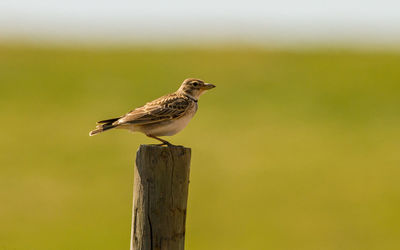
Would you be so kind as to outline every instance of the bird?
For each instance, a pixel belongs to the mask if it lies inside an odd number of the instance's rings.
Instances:
[[[120,117],[103,120],[97,122],[96,129],[90,131],[89,135],[92,136],[111,129],[117,128],[130,130],[132,132],[140,132],[149,137],[153,138],[163,143],[158,145],[164,145],[171,146],[171,143],[158,137],[160,136],[171,136],[176,134],[186,127],[195,114],[198,108],[198,98],[207,91],[217,86],[207,83],[202,80],[194,78],[189,78],[184,80],[178,90],[170,94],[165,95],[131,111]]]

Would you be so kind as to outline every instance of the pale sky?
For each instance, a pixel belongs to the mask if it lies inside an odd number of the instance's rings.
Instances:
[[[332,1],[314,0],[266,0],[262,1],[252,0],[243,1],[215,0],[190,1],[176,0],[160,1],[102,0],[0,0],[0,39],[8,39],[17,37],[38,40],[104,41],[113,42],[133,41],[140,42],[181,42],[218,41],[257,42],[272,41],[284,43],[299,42],[342,42],[395,44],[400,42],[400,0],[336,0]]]

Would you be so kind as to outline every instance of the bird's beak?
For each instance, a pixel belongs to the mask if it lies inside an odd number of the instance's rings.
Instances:
[[[202,88],[202,89],[207,90],[217,87],[215,85],[208,83],[204,83],[203,87]]]

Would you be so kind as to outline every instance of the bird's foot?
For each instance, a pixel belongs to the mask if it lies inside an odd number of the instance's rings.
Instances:
[[[169,146],[167,147],[171,146],[175,146],[167,141],[155,136],[151,135],[147,135],[147,136],[158,140],[162,142],[161,144],[153,144],[156,146]]]
[[[160,144],[154,144],[152,145],[159,146],[165,146],[169,147],[170,146],[174,146],[174,145],[168,142],[164,142]]]

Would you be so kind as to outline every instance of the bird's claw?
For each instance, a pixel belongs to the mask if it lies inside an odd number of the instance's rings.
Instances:
[[[159,146],[165,146],[169,147],[170,146],[174,146],[174,145],[168,142],[164,142],[160,144],[154,144],[152,145]]]

